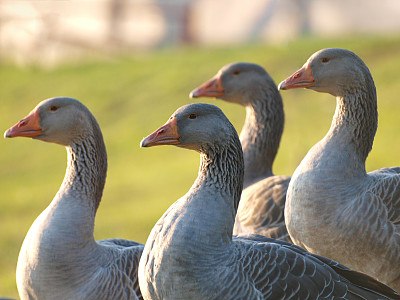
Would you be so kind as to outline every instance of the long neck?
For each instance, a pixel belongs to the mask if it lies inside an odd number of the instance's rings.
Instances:
[[[87,267],[88,263],[86,254],[92,255],[96,248],[96,244],[93,236],[95,216],[102,194],[106,176],[107,162],[105,147],[100,130],[94,119],[93,128],[89,134],[78,142],[67,147],[68,162],[65,176],[61,187],[51,203],[34,222],[24,242],[25,250],[21,252],[21,261],[32,262],[40,261],[44,268],[48,268],[49,274],[53,274],[56,267],[55,262],[69,264],[72,272],[77,265]],[[68,277],[70,273],[61,268],[63,275]]]
[[[260,178],[273,175],[272,166],[278,150],[284,125],[284,115],[282,99],[277,89],[270,88],[257,91],[256,95],[252,95],[252,99],[246,109],[247,114],[243,128],[241,132],[240,137],[244,154],[245,171],[244,184],[245,187]]]
[[[361,164],[365,164],[365,161],[372,147],[374,138],[377,128],[378,117],[377,108],[377,101],[376,92],[372,77],[366,77],[370,79],[363,85],[356,88],[353,86],[351,90],[341,97],[337,97],[337,104],[336,109],[328,135],[333,139],[339,139],[337,142],[348,145],[347,150],[354,151]]]
[[[198,176],[191,188],[186,194],[171,206],[154,227],[147,241],[139,267],[141,289],[145,295],[154,294],[159,298],[170,293],[172,298],[186,299],[190,298],[191,293],[198,291],[199,287],[198,282],[204,278],[204,269],[209,270],[209,267],[231,262],[231,249],[233,226],[242,188],[243,172],[243,158],[240,141],[235,133],[235,139],[232,144],[227,147],[221,148],[214,145],[206,146],[199,150],[201,158]],[[181,289],[176,289],[176,274],[180,274],[192,279],[179,282]],[[183,294],[179,294],[182,289],[187,291]],[[162,291],[158,289],[163,286]],[[147,285],[142,285],[143,281]]]
[[[203,149],[198,176],[191,188],[185,196],[179,200],[178,209],[175,213],[181,218],[181,211],[186,211],[185,216],[182,216],[184,224],[182,230],[183,238],[182,240],[186,242],[195,232],[196,242],[207,247],[218,247],[223,246],[232,239],[232,235],[235,217],[242,190],[243,172],[243,159],[240,142],[236,135],[234,143],[223,149],[214,147]]]
[[[224,199],[233,212],[236,214],[243,186],[243,154],[242,154],[240,141],[237,138],[232,140],[232,143],[222,149],[217,147],[210,147],[202,151],[200,165],[198,176],[192,187],[201,186],[207,186],[226,196]]]
[[[68,159],[66,174],[61,189],[68,193],[75,195],[78,201],[87,201],[93,212],[95,214],[100,203],[105,183],[107,168],[107,158],[104,143],[100,134],[100,140],[98,134],[94,134],[79,142],[67,147]]]
[[[93,118],[93,129],[88,135],[79,141],[67,147],[68,162],[65,177],[57,195],[50,206],[59,212],[53,215],[56,231],[63,232],[69,227],[74,227],[76,231],[75,239],[77,243],[80,240],[93,240],[94,221],[96,212],[101,200],[106,178],[107,166],[107,157],[104,143],[100,129],[97,124]]]

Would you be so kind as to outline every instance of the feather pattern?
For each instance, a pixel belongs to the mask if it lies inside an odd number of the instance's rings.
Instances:
[[[174,203],[164,214],[151,231],[139,264],[139,284],[145,299],[339,299],[399,299],[398,295],[386,286],[365,275],[350,270],[334,261],[312,254],[297,246],[260,235],[232,236],[232,230],[243,178],[243,161],[240,141],[233,127],[220,110],[208,104],[193,104],[179,108],[169,120],[177,119],[180,141],[178,146],[190,149],[199,149],[201,162],[198,176],[188,193]],[[195,122],[188,120],[186,116],[194,113],[198,116]],[[155,133],[142,140],[142,144],[147,145]],[[156,130],[157,137],[162,141],[162,131]],[[211,139],[214,145],[209,144]]]
[[[66,147],[68,156],[67,169],[62,185],[51,203],[33,223],[22,245],[17,266],[17,286],[21,299],[142,299],[138,284],[137,270],[140,257],[144,246],[136,242],[120,239],[109,239],[96,242],[93,235],[95,215],[101,199],[106,178],[107,166],[106,150],[100,129],[94,117],[84,105],[72,98],[53,98],[41,102],[33,112],[38,111],[40,130],[40,135],[34,137],[40,140],[57,143]]]
[[[280,84],[285,88],[296,87],[296,82],[303,84],[307,83],[311,89],[322,92],[327,92],[335,96],[337,105],[330,129],[322,140],[313,146],[294,173],[288,189],[285,212],[286,223],[291,237],[295,244],[303,246],[311,252],[331,258],[351,268],[368,274],[400,291],[400,167],[386,168],[367,173],[365,169],[365,161],[372,147],[378,121],[376,92],[374,82],[367,67],[358,56],[349,51],[341,49],[324,49],[314,54],[300,70]]]
[[[290,177],[282,176],[270,176],[243,190],[234,228],[234,234],[247,234],[254,233],[264,235],[272,238],[284,240],[289,242],[291,241],[284,222],[284,209],[286,197],[286,191],[289,185]]]

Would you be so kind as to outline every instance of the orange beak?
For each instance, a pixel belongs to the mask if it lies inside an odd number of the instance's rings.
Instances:
[[[207,97],[219,97],[223,95],[224,95],[224,89],[222,83],[221,75],[217,74],[211,79],[192,91],[190,94],[190,98]]]
[[[140,147],[149,147],[163,145],[173,145],[180,144],[180,136],[178,133],[177,122],[176,118],[172,118],[167,121],[164,125],[148,136],[141,141]]]
[[[33,138],[38,136],[42,134],[42,129],[40,125],[40,120],[39,113],[38,109],[35,109],[27,116],[12,127],[7,130],[4,134],[5,139],[6,138],[19,137],[29,137]]]
[[[278,89],[280,90],[284,90],[298,88],[304,88],[313,87],[315,84],[315,79],[312,74],[312,71],[308,64],[307,64],[283,81],[279,84]]]

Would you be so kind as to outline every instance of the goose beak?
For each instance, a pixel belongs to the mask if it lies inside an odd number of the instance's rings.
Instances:
[[[216,98],[224,95],[224,89],[222,83],[221,75],[217,73],[217,75],[192,91],[189,96],[190,98],[207,97],[212,97]]]
[[[143,139],[140,144],[140,147],[149,147],[163,145],[173,145],[180,144],[180,136],[178,133],[177,120],[173,117],[164,124],[164,125],[151,134],[144,138]]]
[[[20,121],[15,125],[7,130],[4,134],[4,138],[21,137],[28,137],[33,138],[38,136],[42,134],[42,129],[40,125],[39,109],[34,109],[30,114]]]
[[[297,88],[306,88],[315,86],[315,79],[312,74],[312,71],[309,65],[310,64],[305,64],[303,67],[290,76],[279,84],[278,89],[281,90],[285,90]]]

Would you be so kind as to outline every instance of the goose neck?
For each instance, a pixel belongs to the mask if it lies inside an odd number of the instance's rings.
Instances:
[[[246,118],[240,137],[244,154],[245,174],[244,182],[246,187],[248,183],[260,178],[273,175],[272,170],[272,166],[278,150],[284,125],[284,115],[282,99],[279,94],[278,90],[268,89],[264,89],[253,96],[253,100],[246,108]]]
[[[88,136],[80,141],[73,144],[67,148],[68,159],[66,172],[62,186],[60,190],[67,194],[76,195],[73,198],[79,201],[88,201],[87,205],[91,208],[94,214],[95,214],[100,203],[106,179],[107,165],[107,157],[104,142],[100,133],[96,133]]]
[[[179,210],[185,210],[190,219],[185,221],[185,231],[191,236],[195,231],[196,241],[204,241],[206,247],[212,246],[219,247],[224,245],[232,239],[232,235],[235,217],[242,190],[243,172],[243,157],[241,152],[239,139],[238,138],[235,147],[230,146],[222,150],[214,147],[206,149],[206,152],[201,154],[201,159],[198,176],[196,180],[187,194],[183,199]]]
[[[241,148],[240,142],[238,139],[235,143],[230,144],[226,147],[213,146],[203,150],[201,157],[198,177],[194,185],[200,185],[207,186],[222,194],[226,195],[227,202],[236,213],[243,185],[243,154]]]
[[[330,130],[328,135],[333,136],[340,137],[342,143],[347,143],[353,148],[360,160],[365,163],[367,157],[372,148],[374,138],[377,128],[378,118],[376,92],[374,86],[369,89],[359,89],[355,92],[348,92],[345,96],[337,97],[337,102],[335,114],[333,118]]]

